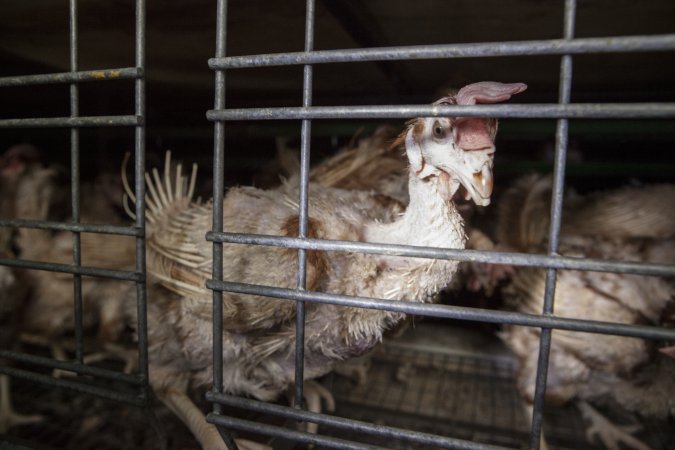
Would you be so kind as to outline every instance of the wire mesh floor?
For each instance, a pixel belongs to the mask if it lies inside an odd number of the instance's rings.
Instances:
[[[404,337],[387,341],[362,360],[348,363],[322,380],[323,385],[331,390],[336,400],[336,415],[369,422],[513,448],[525,448],[528,441],[529,419],[515,386],[514,378],[515,362],[494,335],[473,329],[433,323],[422,323],[408,330]],[[21,414],[41,414],[46,419],[39,423],[14,427],[0,437],[0,450],[31,448],[48,450],[60,448],[97,449],[159,449],[163,439],[170,450],[198,448],[198,444],[183,424],[155,399],[151,410],[161,425],[158,433],[148,410],[13,378],[11,387],[13,404]],[[563,450],[600,448],[585,441],[585,426],[576,407],[546,408],[544,429],[550,448]],[[643,423],[643,429],[637,436],[654,449],[675,449],[675,428],[672,421]],[[344,431],[321,426],[319,433],[395,449],[422,448],[411,444],[381,440],[360,434],[350,435]],[[276,449],[301,449],[301,445],[285,441],[260,439]],[[602,411],[620,423],[634,423],[635,417],[614,411]],[[232,412],[249,415],[245,418],[293,427],[273,418],[262,416],[251,417],[251,412]],[[208,405],[200,394],[193,398],[205,411]],[[346,372],[360,373],[360,376],[344,376]]]
[[[367,376],[333,376],[329,384],[335,397],[338,415],[360,420],[512,448],[525,448],[529,441],[530,419],[515,384],[516,361],[492,334],[461,327],[452,327],[427,323],[409,330],[404,337],[384,344],[361,362],[361,367],[368,367]],[[585,441],[585,424],[574,405],[563,407],[547,407],[545,411],[545,436],[551,449],[594,449],[600,447]],[[654,449],[675,449],[675,430],[671,422],[644,422],[637,436]],[[359,437],[358,440],[397,449],[420,448],[414,445]],[[636,419],[633,415],[616,411],[602,411],[618,423],[634,423]],[[356,363],[338,371],[352,373],[359,368]]]
[[[400,426],[407,423],[407,428],[431,432],[446,431],[441,434],[453,434],[452,429],[471,431],[471,436],[461,436],[474,439],[476,434],[496,435],[494,441],[503,440],[497,436],[515,434],[518,439],[526,435],[528,423],[513,385],[511,367],[503,362],[458,355],[452,356],[428,352],[421,353],[411,348],[395,346],[387,346],[378,351],[372,358],[371,367],[365,383],[355,386],[351,380],[343,377],[336,378],[334,389],[336,400],[346,416],[352,410],[370,409],[375,416],[380,410],[383,415],[375,420],[382,424]],[[506,446],[513,441],[506,439]]]

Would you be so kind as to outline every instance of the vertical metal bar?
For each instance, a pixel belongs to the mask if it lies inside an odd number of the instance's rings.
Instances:
[[[216,121],[214,125],[213,202],[212,231],[223,232],[224,165],[225,123]],[[216,393],[223,393],[223,317],[222,291],[213,290],[212,294],[213,304],[213,381],[212,390]],[[217,0],[216,57],[224,57],[226,52],[227,11],[228,7],[227,0]],[[214,109],[225,109],[225,70],[215,70],[215,90]],[[213,242],[212,278],[218,281],[223,279],[223,244]],[[231,450],[237,450],[238,446],[228,432],[221,427],[217,427],[219,433],[227,448]],[[222,404],[213,403],[213,412],[219,415],[222,411]]]
[[[301,157],[299,201],[299,226],[298,237],[307,238],[308,222],[308,184],[311,126],[311,120],[304,119],[302,123],[301,132]],[[305,324],[305,301],[296,301],[296,342],[295,365],[295,404],[296,408],[302,408],[303,400]],[[313,51],[314,34],[315,0],[306,0],[305,48],[305,52]],[[312,65],[308,64],[303,67],[303,107],[309,107],[312,103]],[[297,288],[303,291],[306,287],[306,250],[298,249],[298,258]]]
[[[135,157],[134,162],[136,206],[136,226],[144,232],[136,239],[136,272],[143,274],[143,281],[137,283],[136,287],[137,295],[137,326],[139,358],[139,373],[143,381],[143,390],[142,395],[147,402],[149,381],[148,370],[147,310],[147,303],[145,235],[145,184],[144,180],[145,168],[145,85],[145,39],[146,7],[145,0],[136,0],[136,8],[135,31],[136,35],[135,46],[136,59],[135,63],[143,75],[135,79],[135,114],[143,119],[140,125],[135,126]]]
[[[554,179],[552,195],[548,255],[555,255],[558,251],[562,218],[562,211],[566,156],[568,144],[568,119],[559,119],[557,123],[556,136],[556,145],[554,169]],[[531,438],[530,447],[535,450],[540,449],[544,402],[548,371],[548,366],[551,344],[552,332],[551,328],[542,328],[541,333],[534,401],[533,408]],[[559,90],[559,104],[566,104],[570,102],[572,76],[572,55],[563,55],[561,60]],[[557,269],[547,269],[544,298],[543,315],[553,315]],[[565,4],[564,31],[564,39],[571,40],[574,35],[576,8],[576,0],[566,0]]]
[[[218,232],[223,231],[224,164],[224,122],[216,121],[214,125],[213,207],[212,230]],[[222,338],[223,334],[222,323],[223,310],[222,305],[222,291],[213,290],[213,392],[222,393],[223,389],[223,347]],[[225,57],[226,44],[227,0],[217,0],[216,57]],[[223,70],[215,70],[215,93],[214,108],[219,109],[225,109],[225,74]],[[213,255],[212,278],[216,280],[223,280],[223,245],[213,242]],[[219,404],[213,404],[214,413],[220,413],[222,408]]]
[[[80,135],[78,127],[72,127],[70,131],[71,150],[70,154],[71,164],[71,205],[72,215],[71,219],[73,223],[79,223],[80,219],[80,164],[79,149]],[[75,350],[78,363],[83,363],[83,325],[82,276],[75,274],[73,278],[74,308],[74,327],[76,343]],[[69,0],[69,34],[70,56],[70,69],[74,74],[78,69],[77,5],[77,0]],[[79,116],[79,91],[77,82],[71,82],[70,87],[70,116],[74,118]],[[81,265],[81,236],[79,232],[73,232],[72,236],[73,258],[73,263],[76,267]]]

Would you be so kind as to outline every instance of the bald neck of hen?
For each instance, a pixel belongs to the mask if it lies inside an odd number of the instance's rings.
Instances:
[[[372,224],[366,231],[366,241],[371,242],[451,248],[464,248],[466,240],[462,219],[453,201],[449,198],[440,185],[438,177],[433,176],[423,180],[411,173],[409,180],[409,205],[399,220],[386,224]]]

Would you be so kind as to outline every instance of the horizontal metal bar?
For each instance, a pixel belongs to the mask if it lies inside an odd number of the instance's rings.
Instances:
[[[35,355],[5,350],[0,350],[0,357],[24,363],[36,365],[53,369],[57,369],[69,371],[84,375],[90,375],[115,381],[118,381],[133,385],[142,385],[143,381],[137,376],[109,370],[85,365],[79,363],[75,361],[61,361]]]
[[[432,105],[389,105],[288,107],[226,109],[222,110],[208,110],[206,116],[209,121],[277,120],[324,119],[405,119],[417,117],[484,117],[507,118],[587,119],[630,118],[675,118],[675,103],[579,103],[577,104],[521,104],[477,105],[473,106],[459,105],[436,106]]]
[[[7,266],[25,269],[30,269],[81,275],[95,277],[114,279],[125,281],[131,281],[140,282],[144,281],[144,277],[140,274],[132,271],[115,270],[92,267],[84,266],[78,266],[66,264],[37,261],[16,259],[0,258],[0,266]]]
[[[407,301],[399,301],[306,291],[225,281],[217,282],[209,279],[206,286],[210,289],[243,294],[259,295],[288,300],[296,300],[362,308],[383,310],[432,317],[503,324],[508,324],[615,335],[657,340],[675,340],[675,329],[662,328],[650,326],[633,325],[577,319],[554,316],[546,316],[516,312],[464,307],[436,304],[425,304]]]
[[[462,249],[450,249],[402,245],[330,240],[249,234],[207,232],[206,239],[213,242],[277,246],[296,249],[352,252],[452,260],[479,263],[489,263],[544,268],[597,271],[671,277],[675,276],[675,265],[669,265],[641,262],[599,260],[585,258],[521,253],[499,252]]]
[[[12,119],[6,119],[0,120],[0,129],[5,128],[28,128],[51,127],[87,127],[110,126],[138,126],[143,124],[143,118],[139,116],[129,115],[122,115],[118,116],[101,116],[79,117],[30,118]]]
[[[209,67],[214,70],[270,66],[377,61],[480,57],[554,55],[594,53],[613,53],[655,51],[675,51],[675,34],[658,35],[610,37],[584,38],[567,40],[563,39],[452,44],[331,50],[238,56],[209,59]]]
[[[256,412],[288,418],[299,421],[304,421],[371,435],[384,438],[388,438],[420,444],[451,449],[460,448],[469,450],[474,449],[488,449],[493,450],[502,449],[502,447],[483,445],[463,440],[375,424],[302,410],[295,408],[224,394],[208,391],[205,398],[211,402]]]
[[[591,121],[574,121],[570,123],[570,135],[607,139],[610,135],[613,140],[620,137],[649,135],[653,137],[669,137],[675,135],[675,122],[657,119],[622,120],[620,126],[616,120],[595,119]],[[508,121],[499,125],[499,135],[502,140],[505,138],[522,140],[537,139],[554,135],[556,126],[554,120],[524,121]],[[363,129],[362,135],[372,135],[380,124],[355,119],[336,121],[318,121],[312,124],[312,137],[330,137],[334,136],[351,138],[357,130]],[[297,124],[289,122],[246,123],[245,126],[229,127],[228,136],[240,138],[264,138],[297,134]],[[209,139],[212,135],[212,129],[199,126],[186,126],[179,129],[172,127],[153,127],[149,132],[150,138],[165,137],[188,139]],[[238,157],[237,161],[258,161],[253,158]],[[234,158],[231,154],[227,159],[229,167]]]
[[[286,439],[307,444],[319,445],[323,448],[329,448],[355,450],[384,450],[383,447],[361,444],[337,438],[293,430],[280,427],[259,422],[240,419],[220,415],[213,413],[209,413],[206,417],[207,422],[230,429],[234,429],[274,437]]]
[[[143,231],[136,227],[128,227],[103,224],[94,224],[70,223],[46,221],[15,219],[0,219],[0,227],[26,228],[51,230],[58,231],[67,231],[85,233],[95,233],[117,235],[138,237],[143,235]]]
[[[147,400],[142,393],[137,394],[120,392],[119,389],[106,388],[79,381],[60,378],[54,378],[48,375],[41,374],[6,366],[0,366],[0,372],[13,377],[25,379],[34,382],[67,389],[119,402],[130,404],[136,406],[146,406]]]
[[[0,77],[0,87],[37,85],[42,84],[51,84],[79,82],[124,79],[135,79],[143,76],[143,72],[142,68],[128,67],[126,68],[110,69],[44,74],[18,76]]]

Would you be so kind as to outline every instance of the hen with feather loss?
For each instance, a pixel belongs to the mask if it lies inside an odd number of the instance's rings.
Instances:
[[[488,118],[415,118],[395,142],[404,146],[409,164],[408,186],[410,201],[404,212],[399,202],[370,191],[348,190],[309,184],[308,237],[331,240],[388,243],[456,249],[464,247],[466,239],[462,220],[452,199],[459,192],[481,205],[488,205],[492,187],[492,174],[496,120]],[[211,382],[212,345],[211,326],[212,292],[204,287],[212,272],[212,244],[203,238],[212,225],[213,204],[193,201],[190,187],[179,165],[175,171],[167,159],[163,179],[157,172],[147,177],[148,191],[148,269],[151,283],[149,297],[150,378],[160,398],[185,421],[205,447],[217,448],[218,434],[197,425],[192,407],[180,395],[190,386],[204,386]],[[295,302],[223,292],[223,373],[224,391],[272,401],[294,381]],[[323,252],[308,250],[306,290],[346,295],[415,302],[431,302],[456,273],[458,261],[340,252]],[[305,379],[313,379],[330,371],[334,362],[365,353],[381,340],[383,332],[403,318],[402,313],[306,302]],[[291,181],[272,191],[240,186],[228,190],[223,203],[223,228],[226,232],[297,237],[299,186]],[[297,249],[224,243],[223,248],[223,280],[292,289],[296,287]],[[525,90],[526,85],[484,82],[463,87],[455,96],[445,97],[434,104],[497,103]]]

